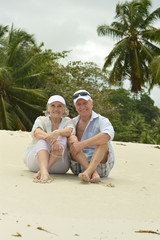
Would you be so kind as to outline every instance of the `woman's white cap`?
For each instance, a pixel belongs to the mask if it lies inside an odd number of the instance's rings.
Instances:
[[[56,101],[60,102],[65,105],[66,105],[65,99],[59,95],[54,95],[52,96],[48,99],[47,105],[48,104],[49,104]]]

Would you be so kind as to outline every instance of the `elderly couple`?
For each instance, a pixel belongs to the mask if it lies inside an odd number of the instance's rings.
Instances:
[[[108,119],[96,113],[92,110],[93,106],[93,101],[88,91],[84,90],[76,91],[73,96],[74,105],[79,115],[72,119],[66,117],[66,104],[64,98],[58,95],[51,96],[48,101],[45,116],[41,116],[36,119],[32,129],[32,134],[33,140],[31,145],[27,150],[25,161],[26,166],[32,171],[36,173],[33,180],[42,183],[51,181],[51,178],[49,174],[59,173],[64,174],[71,168],[71,170],[74,174],[79,176],[80,180],[86,182],[96,183],[100,182],[101,177],[107,177],[114,164],[114,153],[110,141],[113,139],[114,131],[113,127]]]

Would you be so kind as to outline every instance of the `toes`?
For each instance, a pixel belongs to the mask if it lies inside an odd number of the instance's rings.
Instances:
[[[78,175],[81,181],[86,182],[90,182],[90,178],[86,175],[82,173],[81,173]]]

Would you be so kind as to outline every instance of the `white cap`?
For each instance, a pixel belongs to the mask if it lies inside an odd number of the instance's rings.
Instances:
[[[87,101],[92,99],[91,98],[91,97],[88,91],[84,90],[78,90],[80,91],[76,91],[73,95],[73,100],[75,105],[78,99],[83,99]]]
[[[47,105],[48,104],[49,104],[56,101],[60,102],[65,105],[66,105],[65,99],[59,95],[54,95],[52,96],[48,99]]]

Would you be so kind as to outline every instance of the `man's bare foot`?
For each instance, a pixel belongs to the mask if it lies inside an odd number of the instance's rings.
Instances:
[[[96,172],[95,171],[92,175],[92,177],[90,181],[92,183],[99,183],[101,180],[99,174]]]
[[[82,173],[81,173],[77,176],[79,177],[81,181],[86,182],[90,182],[90,179],[88,175],[84,172]]]

